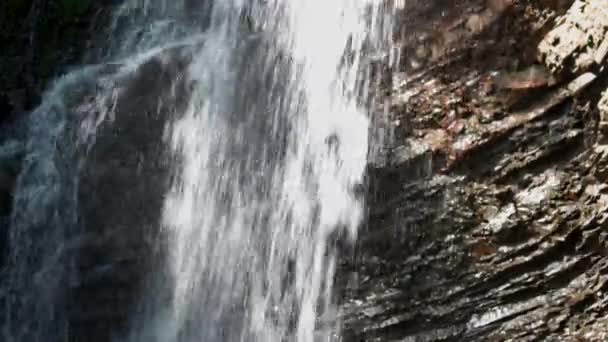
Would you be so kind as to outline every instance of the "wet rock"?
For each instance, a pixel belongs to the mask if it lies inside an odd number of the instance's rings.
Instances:
[[[159,226],[163,197],[167,187],[169,163],[173,161],[165,150],[163,138],[166,125],[185,102],[190,88],[182,74],[189,64],[192,51],[200,47],[198,41],[165,49],[126,64],[112,64],[88,67],[60,79],[48,94],[46,102],[29,117],[28,156],[20,179],[18,197],[19,211],[12,211],[13,218],[8,275],[9,303],[6,307],[12,321],[7,324],[7,334],[20,341],[38,340],[41,335],[53,340],[104,342],[121,337],[129,327],[135,314],[141,310],[139,299],[151,277],[164,275],[160,261],[164,252]],[[20,147],[7,144],[0,152],[0,175],[17,167],[11,160],[20,153]],[[4,195],[5,185],[0,177],[0,195]],[[65,329],[69,326],[69,339]]]
[[[179,108],[188,104],[179,98],[187,98],[188,87],[183,73],[189,62],[192,51],[198,49],[196,44],[166,49],[142,61],[136,68],[118,66],[114,75],[110,73],[112,82],[101,84],[114,90],[115,96],[105,109],[87,103],[76,105],[77,117],[88,118],[93,122],[86,121],[94,139],[83,156],[78,193],[80,220],[84,237],[90,236],[74,250],[78,256],[69,303],[70,323],[75,335],[87,341],[108,341],[125,332],[139,306],[140,294],[147,290],[146,283],[151,276],[161,276],[164,270],[159,266],[163,251],[158,242],[160,231],[159,225],[164,193],[168,186],[169,161],[173,160],[165,149],[163,138],[165,127]]]
[[[602,341],[606,334],[602,312],[608,305],[604,291],[608,286],[607,270],[608,236],[602,227],[608,219],[608,195],[605,183],[608,178],[608,148],[596,141],[595,121],[598,88],[605,88],[606,76],[599,72],[580,73],[567,82],[545,70],[528,69],[522,57],[508,68],[492,53],[480,63],[466,59],[458,60],[458,49],[447,51],[450,62],[434,61],[404,76],[395,85],[392,112],[393,120],[407,121],[411,127],[392,152],[389,167],[371,173],[370,213],[365,231],[361,232],[357,259],[343,262],[343,270],[356,270],[360,285],[343,290],[345,340],[361,341]],[[506,72],[505,82],[497,84],[488,70],[519,70]],[[522,49],[524,34],[506,31],[503,40],[514,38]],[[533,7],[530,2],[514,1],[514,12]],[[489,40],[476,40],[476,49],[497,46]],[[515,106],[503,99],[522,89]],[[505,20],[518,22],[524,17],[506,14]],[[524,13],[548,13],[550,9]]]

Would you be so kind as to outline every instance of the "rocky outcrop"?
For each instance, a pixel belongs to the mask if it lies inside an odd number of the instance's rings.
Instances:
[[[608,9],[604,0],[577,0],[563,17],[559,18],[556,26],[543,40],[539,46],[540,57],[547,66],[555,73],[564,73],[575,74],[589,70],[594,65],[601,65],[605,60],[608,53],[608,40],[606,36],[608,32]]]
[[[605,341],[608,335],[604,313],[608,305],[605,294],[608,241],[604,226],[608,213],[606,185],[608,164],[602,131],[597,129],[603,107],[602,93],[608,86],[608,78],[599,67],[569,69],[570,75],[525,71],[535,67],[536,52],[528,56],[529,44],[536,48],[546,34],[557,35],[548,17],[559,18],[559,11],[540,2],[514,1],[511,8],[495,20],[499,27],[488,26],[480,32],[453,44],[440,59],[398,75],[392,95],[392,123],[397,136],[387,167],[370,170],[370,213],[354,258],[350,256],[340,265],[346,341]],[[466,22],[470,7],[459,12]],[[415,6],[407,15],[417,18]],[[544,43],[539,44],[540,56],[544,51]],[[434,2],[439,14],[440,2]],[[546,19],[547,25],[536,25]],[[564,68],[571,68],[564,59]],[[576,3],[568,13],[578,8]],[[486,13],[482,6],[478,13]]]

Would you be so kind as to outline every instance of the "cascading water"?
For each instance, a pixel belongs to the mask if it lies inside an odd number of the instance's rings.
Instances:
[[[353,187],[361,181],[366,162],[368,121],[366,115],[357,109],[353,96],[357,62],[338,70],[348,38],[357,50],[365,31],[359,19],[363,9],[354,2],[333,7],[319,1],[273,1],[252,17],[265,39],[275,39],[253,49],[234,38],[240,33],[225,20],[239,3],[216,5],[213,19],[222,19],[211,31],[204,47],[197,55],[189,73],[201,86],[196,90],[186,113],[173,127],[171,146],[183,157],[183,163],[166,203],[164,221],[174,240],[171,257],[175,285],[173,308],[178,330],[184,329],[188,340],[239,340],[280,341],[288,338],[300,341],[313,341],[317,315],[327,310],[334,266],[334,252],[330,245],[330,236],[343,225],[353,238],[361,217],[361,202],[353,195]],[[196,326],[180,326],[191,319]]]
[[[74,264],[80,255],[66,253],[83,220],[75,213],[86,206],[77,201],[78,178],[88,174],[87,161],[96,159],[97,130],[124,122],[136,112],[157,112],[155,122],[163,120],[165,141],[173,157],[169,185],[157,224],[161,225],[167,276],[148,276],[155,284],[143,292],[144,311],[136,312],[129,339],[135,341],[325,341],[338,337],[336,312],[332,295],[337,239],[354,239],[362,217],[362,199],[355,195],[355,187],[362,182],[367,161],[369,120],[362,107],[362,51],[388,39],[390,29],[381,19],[387,4],[362,0],[323,1],[319,0],[216,1],[194,6],[192,1],[132,1],[126,2],[117,12],[106,58],[114,62],[66,76],[37,111],[36,126],[57,127],[49,132],[31,129],[29,147],[32,161],[21,176],[15,203],[22,210],[12,218],[12,245],[32,242],[31,232],[42,229],[41,219],[27,215],[45,206],[46,236],[53,241],[43,249],[12,248],[8,287],[16,293],[7,310],[10,322],[5,334],[7,341],[63,341],[71,338],[66,310],[60,309],[67,294],[63,282],[79,283],[79,278],[64,264]],[[65,98],[76,84],[96,93],[83,105],[73,105]],[[62,267],[64,271],[45,277],[47,288],[26,289],[26,284]],[[96,216],[117,226],[133,224],[134,219],[114,220]],[[140,105],[142,96],[157,96],[152,104]],[[75,146],[67,154],[56,147],[58,143]],[[49,181],[47,187],[39,187],[32,179]],[[34,191],[50,194],[34,201]],[[133,168],[143,168],[139,154]],[[46,311],[36,314],[36,306],[41,303]]]

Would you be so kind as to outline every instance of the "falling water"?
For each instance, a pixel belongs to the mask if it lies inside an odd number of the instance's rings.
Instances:
[[[57,168],[57,139],[77,130],[78,139],[64,141],[91,147],[101,122],[111,123],[120,113],[115,102],[126,93],[121,86],[153,57],[172,64],[170,51],[180,48],[184,72],[174,75],[166,91],[175,91],[174,84],[185,84],[186,92],[158,98],[158,108],[169,108],[172,113],[165,125],[165,142],[173,157],[170,188],[164,198],[161,225],[166,242],[166,265],[169,277],[149,277],[155,284],[140,298],[146,305],[131,330],[131,341],[295,341],[308,342],[338,339],[337,309],[332,294],[338,240],[354,241],[363,215],[362,200],[354,191],[362,182],[368,154],[369,117],[362,105],[366,103],[363,52],[383,48],[390,34],[383,17],[386,13],[384,1],[356,0],[271,0],[263,1],[223,0],[196,6],[190,1],[131,0],[118,8],[104,58],[115,65],[102,75],[90,68],[62,79],[37,113],[49,113],[49,102],[64,111],[69,107],[63,99],[71,83],[95,83],[97,93],[91,101],[95,116],[74,118],[62,115],[38,120],[57,128],[49,132],[31,131],[30,151],[46,154],[30,168],[48,178],[54,192],[27,183],[34,178],[22,173],[17,198],[21,208],[47,206],[46,217],[58,220],[61,211],[79,210],[73,194],[79,182],[62,184],[61,180],[79,174]],[[43,296],[26,290],[28,310],[17,313],[16,322],[35,311],[33,302],[43,299],[51,319],[62,323],[64,313],[56,308],[64,293],[56,275]],[[53,254],[66,257],[51,244],[33,263],[19,262],[20,256],[13,251],[13,281],[13,288],[23,288],[28,279],[23,272],[42,273]],[[36,333],[14,333],[28,329],[13,323],[10,341],[42,341],[51,332],[41,328],[47,321],[55,336],[68,337],[68,329],[46,317],[39,316]],[[60,241],[76,229],[79,220],[62,218],[54,227],[52,241]],[[14,215],[12,229],[41,225],[29,217]],[[29,229],[20,229],[12,244],[28,242]],[[79,160],[71,154],[60,165],[65,168]],[[53,195],[34,201],[34,189]],[[169,292],[167,298],[154,290]],[[62,206],[68,197],[70,206]]]
[[[330,333],[316,331],[321,316],[331,321],[331,293],[336,257],[332,239],[344,232],[348,238],[354,239],[362,216],[362,202],[354,193],[354,187],[362,182],[368,148],[368,118],[355,99],[361,49],[368,30],[362,16],[368,1],[338,1],[331,4],[321,0],[274,1],[249,9],[254,28],[263,37],[257,48],[238,40],[240,33],[229,18],[242,4],[234,1],[216,5],[209,39],[196,57],[189,74],[199,85],[185,114],[172,127],[171,146],[184,159],[177,171],[178,176],[166,200],[164,224],[171,233],[171,264],[174,284],[172,310],[173,340],[234,341],[326,341]]]

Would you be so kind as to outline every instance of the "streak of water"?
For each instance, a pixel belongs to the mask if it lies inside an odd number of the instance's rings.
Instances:
[[[332,284],[336,257],[332,239],[344,231],[353,240],[362,216],[362,202],[353,193],[354,187],[362,181],[368,149],[368,119],[355,98],[361,50],[369,30],[363,17],[367,1],[274,1],[249,9],[255,26],[268,41],[257,47],[240,43],[238,25],[231,15],[242,6],[238,1],[216,4],[212,18],[212,29],[204,48],[198,53],[188,75],[199,85],[185,114],[173,126],[171,145],[184,159],[166,203],[164,222],[173,239],[171,254],[174,286],[173,315],[175,341],[305,341],[328,340],[332,331],[317,331],[317,317],[330,314]],[[345,62],[346,47],[351,58]]]
[[[12,289],[23,289],[30,278],[45,274],[45,268],[60,269],[52,255],[60,255],[64,263],[72,261],[60,249],[72,226],[77,226],[78,202],[73,196],[78,184],[76,157],[65,159],[56,148],[59,137],[64,145],[94,145],[98,126],[114,121],[116,101],[128,102],[128,92],[146,70],[146,65],[185,64],[184,71],[169,76],[171,85],[160,91],[172,91],[175,82],[188,90],[176,96],[159,96],[157,108],[169,108],[173,116],[166,124],[167,142],[176,159],[172,172],[173,180],[164,201],[161,225],[168,240],[166,262],[170,278],[156,277],[158,291],[169,291],[169,303],[163,294],[149,291],[143,299],[147,310],[132,329],[131,340],[167,342],[222,341],[326,341],[337,337],[336,306],[332,297],[338,240],[354,241],[362,216],[362,200],[353,189],[362,182],[368,154],[369,117],[363,107],[367,93],[362,54],[367,49],[385,49],[391,31],[385,1],[343,0],[328,2],[323,0],[207,1],[195,6],[193,1],[129,0],[119,7],[112,24],[106,57],[117,62],[109,66],[105,77],[75,74],[64,79],[36,113],[46,117],[38,122],[54,129],[46,132],[32,130],[30,153],[35,160],[21,176],[16,204],[23,210],[13,218],[13,243],[32,243],[32,228],[44,231],[53,243],[36,253],[25,246],[13,252]],[[18,316],[10,327],[11,341],[40,341],[49,336],[67,339],[69,322],[62,300],[67,296],[63,283],[68,275],[67,267],[55,275],[45,291],[22,291],[32,299],[19,299],[25,310],[7,309]],[[61,100],[74,91],[65,87],[80,83],[93,83],[96,93],[92,100],[70,107]],[[31,325],[20,324],[40,300],[50,319],[37,315]],[[43,229],[28,213],[37,210],[56,222]],[[46,179],[51,187],[42,189],[46,197],[33,198],[37,182]],[[82,127],[75,142],[66,138],[75,122]],[[56,101],[61,101],[57,118],[49,116]],[[90,115],[72,120],[61,112],[86,114]],[[57,216],[64,211],[68,221]],[[31,334],[24,331],[36,325]],[[34,262],[18,260],[34,258]]]

